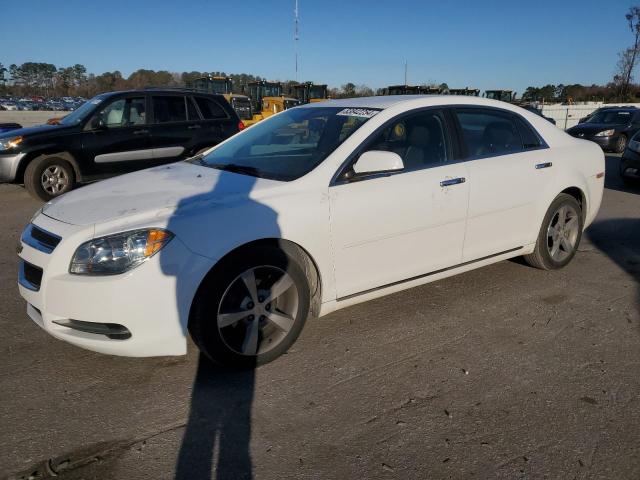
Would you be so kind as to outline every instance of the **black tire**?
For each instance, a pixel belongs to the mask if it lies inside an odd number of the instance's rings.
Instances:
[[[530,265],[539,269],[548,270],[560,269],[567,265],[574,257],[580,243],[584,224],[583,217],[583,213],[580,205],[574,197],[570,195],[562,193],[556,197],[550,206],[543,220],[536,243],[534,251],[530,254],[524,256],[525,261]],[[548,230],[558,211],[563,205],[570,205],[578,214],[578,228],[577,237],[573,249],[568,256],[560,261],[556,261],[551,255],[548,245]]]
[[[628,140],[626,136],[627,135],[621,134],[618,139],[616,143],[615,152],[618,153],[623,153],[625,150],[627,146]]]
[[[312,315],[317,288],[317,282],[314,278],[315,270],[305,254],[297,248],[282,248],[274,244],[258,244],[241,250],[226,257],[209,273],[200,286],[192,305],[188,328],[192,338],[202,353],[215,363],[228,368],[247,369],[272,361],[287,351],[299,335],[308,317]],[[276,346],[265,352],[254,355],[245,355],[235,351],[227,345],[217,324],[218,312],[225,292],[240,275],[250,269],[264,266],[277,268],[287,273],[294,282],[298,295],[297,310],[292,328]]]
[[[24,175],[24,184],[26,189],[33,197],[46,202],[73,189],[75,185],[75,173],[71,164],[63,158],[55,155],[51,156],[43,155],[32,160],[27,166]],[[62,186],[58,185],[58,191],[47,191],[44,186],[42,180],[45,170],[56,167],[60,169],[60,179],[65,178],[66,184]]]

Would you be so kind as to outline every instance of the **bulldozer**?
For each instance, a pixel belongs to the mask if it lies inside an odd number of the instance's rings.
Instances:
[[[440,94],[443,92],[441,88],[437,87],[430,86],[400,85],[393,85],[386,87],[383,91],[383,95],[411,95],[434,94]]]
[[[284,96],[282,84],[278,82],[258,81],[253,81],[244,86],[244,90],[250,99],[253,116],[251,121],[245,122],[247,126],[258,122],[270,116],[296,106],[301,102],[296,98]]]
[[[479,96],[481,90],[477,89],[473,89],[466,87],[465,88],[459,89],[449,89],[448,91],[449,95],[474,96]]]
[[[242,122],[247,126],[253,121],[253,112],[251,106],[251,102],[249,97],[241,94],[233,93],[233,86],[231,77],[210,76],[198,78],[186,86],[200,92],[223,95],[235,111]]]
[[[516,95],[512,90],[486,90],[483,96],[489,99],[497,100],[509,103],[513,103],[515,101]]]
[[[305,82],[305,83],[294,85],[291,88],[290,93],[303,104],[320,102],[325,100],[328,98],[327,93],[327,84],[315,84],[312,82]]]

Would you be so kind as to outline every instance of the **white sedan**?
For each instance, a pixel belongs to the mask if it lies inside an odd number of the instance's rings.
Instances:
[[[532,265],[546,270],[564,267],[574,257],[583,231],[597,215],[603,193],[604,155],[595,143],[572,138],[539,116],[509,104],[473,97],[437,96],[387,96],[322,102],[287,110],[245,130],[204,154],[189,160],[118,177],[71,192],[47,203],[28,225],[21,237],[19,287],[31,319],[53,336],[96,352],[132,356],[185,355],[188,332],[205,355],[222,364],[247,367],[275,359],[292,345],[309,317],[320,317],[337,309],[521,255]]]

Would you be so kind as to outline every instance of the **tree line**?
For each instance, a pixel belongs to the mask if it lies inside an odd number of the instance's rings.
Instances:
[[[231,78],[234,92],[242,93],[242,88],[247,82],[265,80],[261,76],[243,73],[237,74],[218,71],[204,72],[199,71],[181,72],[173,72],[162,70],[139,69],[125,77],[119,70],[99,74],[87,73],[86,67],[81,64],[65,67],[57,67],[53,64],[41,62],[26,62],[20,65],[13,64],[7,67],[0,63],[0,95],[60,97],[65,96],[79,96],[89,98],[103,92],[151,87],[186,87],[196,79],[205,76],[222,76]],[[365,85],[357,85],[353,83],[347,83],[338,88],[329,88],[328,93],[331,98],[338,98],[374,95],[374,90]],[[283,82],[285,92],[296,82],[288,80]]]

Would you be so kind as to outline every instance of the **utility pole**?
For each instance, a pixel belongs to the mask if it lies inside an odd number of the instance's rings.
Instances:
[[[406,86],[408,85],[407,81],[408,73],[408,65],[406,60],[405,59],[404,72],[404,85]]]
[[[294,41],[295,63],[295,81],[298,82],[298,51],[299,29],[299,19],[298,0],[295,0],[294,15]]]

